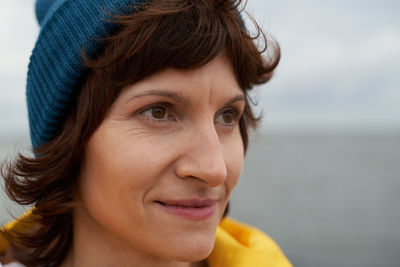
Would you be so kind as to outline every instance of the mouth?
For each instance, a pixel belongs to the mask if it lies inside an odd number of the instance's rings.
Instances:
[[[155,201],[155,203],[168,213],[189,219],[194,220],[202,220],[206,219],[210,217],[215,213],[217,205],[216,206],[217,201],[213,199],[182,199],[180,200],[161,200]]]

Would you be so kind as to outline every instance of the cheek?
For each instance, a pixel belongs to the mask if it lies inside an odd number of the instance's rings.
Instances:
[[[124,132],[120,131],[116,133],[107,131],[101,129],[92,136],[87,145],[78,183],[77,198],[82,201],[85,220],[113,231],[119,232],[123,229],[130,229],[129,225],[145,229],[148,223],[146,215],[145,203],[148,199],[148,193],[159,184],[159,180],[168,165],[167,153],[162,153],[166,149],[160,144],[154,146],[154,139],[143,136],[133,138],[128,136],[124,136]],[[127,235],[131,233],[123,233]]]
[[[168,166],[170,159],[165,151],[171,151],[168,147],[169,142],[161,142],[155,138],[150,138],[144,133],[134,133],[126,134],[126,131],[102,131],[94,134],[88,144],[86,151],[85,161],[82,170],[82,186],[91,192],[95,190],[103,194],[115,194],[117,197],[126,196],[137,199],[142,198],[146,191],[157,184],[157,178],[161,176]]]
[[[226,182],[226,188],[229,195],[237,184],[241,174],[244,160],[244,152],[242,139],[237,137],[229,140],[228,145],[224,145],[224,150],[223,152],[225,156],[227,169],[228,171],[228,176]]]

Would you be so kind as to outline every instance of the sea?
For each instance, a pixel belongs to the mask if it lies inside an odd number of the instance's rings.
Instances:
[[[231,197],[231,205],[230,216],[245,223],[255,226],[265,232],[277,242],[295,267],[396,267],[400,266],[400,132],[321,133],[275,132],[274,133],[252,134],[252,139],[246,157],[243,172],[238,185]],[[7,155],[10,160],[15,153],[21,149],[27,153],[26,147],[29,147],[29,138],[18,135],[9,135],[0,137],[0,160],[4,160]],[[0,189],[0,223],[4,223],[24,210],[11,203]]]

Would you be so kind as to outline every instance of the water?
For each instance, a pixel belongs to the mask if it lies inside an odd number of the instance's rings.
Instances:
[[[248,152],[242,177],[231,199],[231,216],[258,227],[273,237],[296,267],[336,267],[340,266],[359,267],[390,267],[399,266],[400,258],[400,209],[398,205],[400,201],[400,134],[338,134],[334,135],[320,134],[271,134],[256,136]],[[29,143],[26,137],[0,138],[0,160],[6,152],[14,150],[16,139],[20,147]],[[9,202],[3,200],[0,204],[0,224],[11,218],[6,214],[5,209],[16,210]]]
[[[295,266],[313,267],[362,266],[399,266],[400,258],[400,207],[400,135],[371,135],[307,135],[261,136],[249,150],[243,175],[236,193],[232,196],[233,216],[257,226],[272,236],[280,245]]]

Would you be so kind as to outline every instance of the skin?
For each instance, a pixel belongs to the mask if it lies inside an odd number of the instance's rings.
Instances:
[[[242,168],[244,153],[238,122],[244,108],[244,97],[235,77],[231,65],[221,54],[207,64],[194,70],[166,70],[125,88],[113,104],[109,113],[90,139],[86,147],[75,198],[81,204],[74,212],[74,228],[72,248],[62,266],[206,266],[205,258],[212,252],[216,231],[231,193],[238,181]],[[215,199],[215,210],[208,218],[194,219],[174,214],[164,208],[158,201],[172,199]]]

